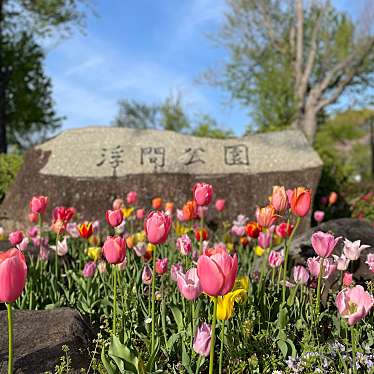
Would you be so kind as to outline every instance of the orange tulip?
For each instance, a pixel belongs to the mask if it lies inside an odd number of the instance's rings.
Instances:
[[[276,221],[277,217],[275,213],[275,208],[271,205],[270,204],[265,207],[259,208],[261,207],[257,207],[256,211],[256,215],[257,223],[261,226],[265,227],[269,227]]]
[[[197,206],[195,201],[188,201],[183,207],[183,216],[185,221],[188,221],[196,218],[197,216]]]
[[[291,199],[291,209],[293,214],[300,217],[303,217],[307,215],[310,209],[311,205],[311,191],[308,189],[304,187],[296,187],[292,192]]]
[[[155,197],[152,201],[152,205],[153,209],[160,209],[162,205],[162,198],[158,197]]]

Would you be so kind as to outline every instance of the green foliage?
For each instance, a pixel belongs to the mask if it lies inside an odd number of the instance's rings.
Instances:
[[[191,135],[202,137],[207,137],[220,139],[224,139],[234,137],[234,135],[231,130],[226,130],[220,129],[216,121],[208,115],[203,115],[199,118],[198,122],[191,132]]]
[[[22,165],[23,161],[23,157],[21,155],[11,154],[1,154],[0,157],[0,202],[4,199],[6,193],[9,187],[13,181]]]
[[[181,96],[179,95],[174,98],[170,97],[166,98],[165,102],[160,106],[160,123],[161,127],[165,130],[180,132],[184,132],[189,129],[190,125],[188,117],[183,108],[181,101]]]

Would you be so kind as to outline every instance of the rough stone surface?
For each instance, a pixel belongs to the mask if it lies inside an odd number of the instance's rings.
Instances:
[[[304,185],[315,189],[319,180],[322,162],[299,131],[288,131],[263,134],[237,139],[220,140],[188,136],[166,131],[125,129],[102,127],[91,127],[67,131],[27,153],[24,165],[7,195],[0,210],[0,223],[10,229],[21,228],[26,221],[29,200],[33,195],[44,194],[50,197],[50,207],[60,205],[75,206],[83,219],[91,219],[103,216],[115,197],[122,197],[130,190],[137,191],[140,199],[139,206],[149,206],[152,198],[161,195],[165,200],[174,201],[178,207],[191,197],[191,186],[198,181],[203,181],[213,184],[216,198],[226,198],[228,207],[225,218],[231,218],[240,213],[252,214],[256,204],[265,204],[274,184],[283,184],[291,188],[298,185]]]
[[[360,260],[353,263],[351,261],[351,266],[354,265],[349,270],[354,273],[354,278],[358,281],[362,281],[374,279],[374,273],[369,270],[369,268],[365,262],[367,258],[367,254],[374,252],[374,227],[369,222],[361,220],[348,218],[339,219],[328,221],[310,229],[301,235],[295,238],[292,244],[290,251],[291,255],[299,262],[303,263],[308,258],[316,255],[311,245],[310,237],[315,231],[331,232],[336,236],[341,236],[350,240],[351,241],[361,240],[361,244],[371,245],[371,247],[366,249],[361,252]],[[336,247],[334,254],[339,255],[342,253],[343,245],[343,241],[342,239]]]
[[[62,345],[67,345],[71,351],[69,353],[72,360],[72,365],[74,372],[78,373],[80,368],[87,368],[89,364],[88,348],[93,337],[90,330],[78,312],[68,308],[39,311],[21,311],[17,310],[13,311],[14,337],[14,373],[35,374],[44,373],[48,371],[54,372],[54,368],[64,354],[62,350]],[[7,357],[8,353],[7,346],[8,337],[7,332],[7,320],[6,311],[0,311],[0,374],[7,373]]]

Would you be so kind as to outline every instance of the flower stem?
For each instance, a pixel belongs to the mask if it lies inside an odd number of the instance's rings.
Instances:
[[[57,280],[58,274],[58,259],[57,248],[59,240],[59,234],[57,234],[56,237],[55,255],[55,276]]]
[[[117,309],[117,267],[118,266],[114,265],[113,272],[113,315],[113,326],[112,328],[114,337],[116,335]]]
[[[215,336],[215,332],[217,316],[217,296],[215,296],[213,300],[214,304],[213,311],[212,329],[211,338],[210,357],[209,370],[209,374],[213,374],[214,358],[214,354]]]
[[[200,233],[199,254],[202,255],[203,253],[203,237],[204,221],[204,215],[202,212],[200,222]]]
[[[12,313],[12,308],[10,303],[6,303],[7,307],[8,327],[8,374],[12,374],[13,372],[13,332]]]
[[[289,248],[292,242],[295,233],[300,223],[301,218],[297,217],[295,225],[288,240],[286,238],[285,245],[285,254],[283,268],[283,275],[282,294],[282,303],[286,302],[285,301],[286,295],[286,284],[287,264],[288,260]]]
[[[152,317],[151,326],[151,349],[150,353],[152,354],[154,352],[155,344],[155,282],[156,274],[155,270],[156,258],[156,248],[153,252],[153,256],[152,277],[152,306],[151,315],[152,313],[151,319]]]
[[[322,257],[320,264],[320,269],[318,278],[317,291],[316,305],[315,309],[316,313],[316,318],[318,318],[320,309],[320,303],[321,285],[321,281],[323,276],[324,268],[324,258]]]
[[[353,373],[356,374],[357,374],[356,359],[356,339],[355,330],[354,326],[351,326],[351,337],[352,351],[352,355]]]
[[[219,374],[222,374],[222,367],[223,357],[224,343],[225,325],[225,320],[222,321],[221,330],[221,345],[220,349],[219,366]]]

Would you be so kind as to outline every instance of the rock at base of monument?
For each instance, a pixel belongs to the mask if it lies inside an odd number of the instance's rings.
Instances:
[[[13,310],[14,348],[14,373],[37,374],[49,371],[54,373],[54,369],[64,354],[62,348],[63,344],[69,347],[69,353],[71,360],[72,373],[78,373],[80,368],[87,368],[90,360],[88,351],[93,337],[92,331],[82,318],[78,312],[68,308],[38,311]],[[7,347],[7,316],[5,310],[0,313],[0,374],[7,373],[7,358],[8,354]]]
[[[362,220],[346,218],[328,221],[310,229],[303,234],[297,237],[293,242],[290,251],[292,257],[296,258],[297,261],[304,262],[306,258],[316,256],[311,244],[311,235],[317,231],[329,232],[333,233],[335,237],[339,237],[346,238],[351,241],[361,240],[361,244],[370,245],[370,247],[362,251],[360,257],[359,261],[351,262],[355,267],[347,270],[354,272],[354,279],[363,281],[374,279],[374,274],[365,263],[368,253],[374,253],[374,228],[369,222]],[[343,244],[343,240],[336,246],[335,254],[340,255],[342,252]]]

